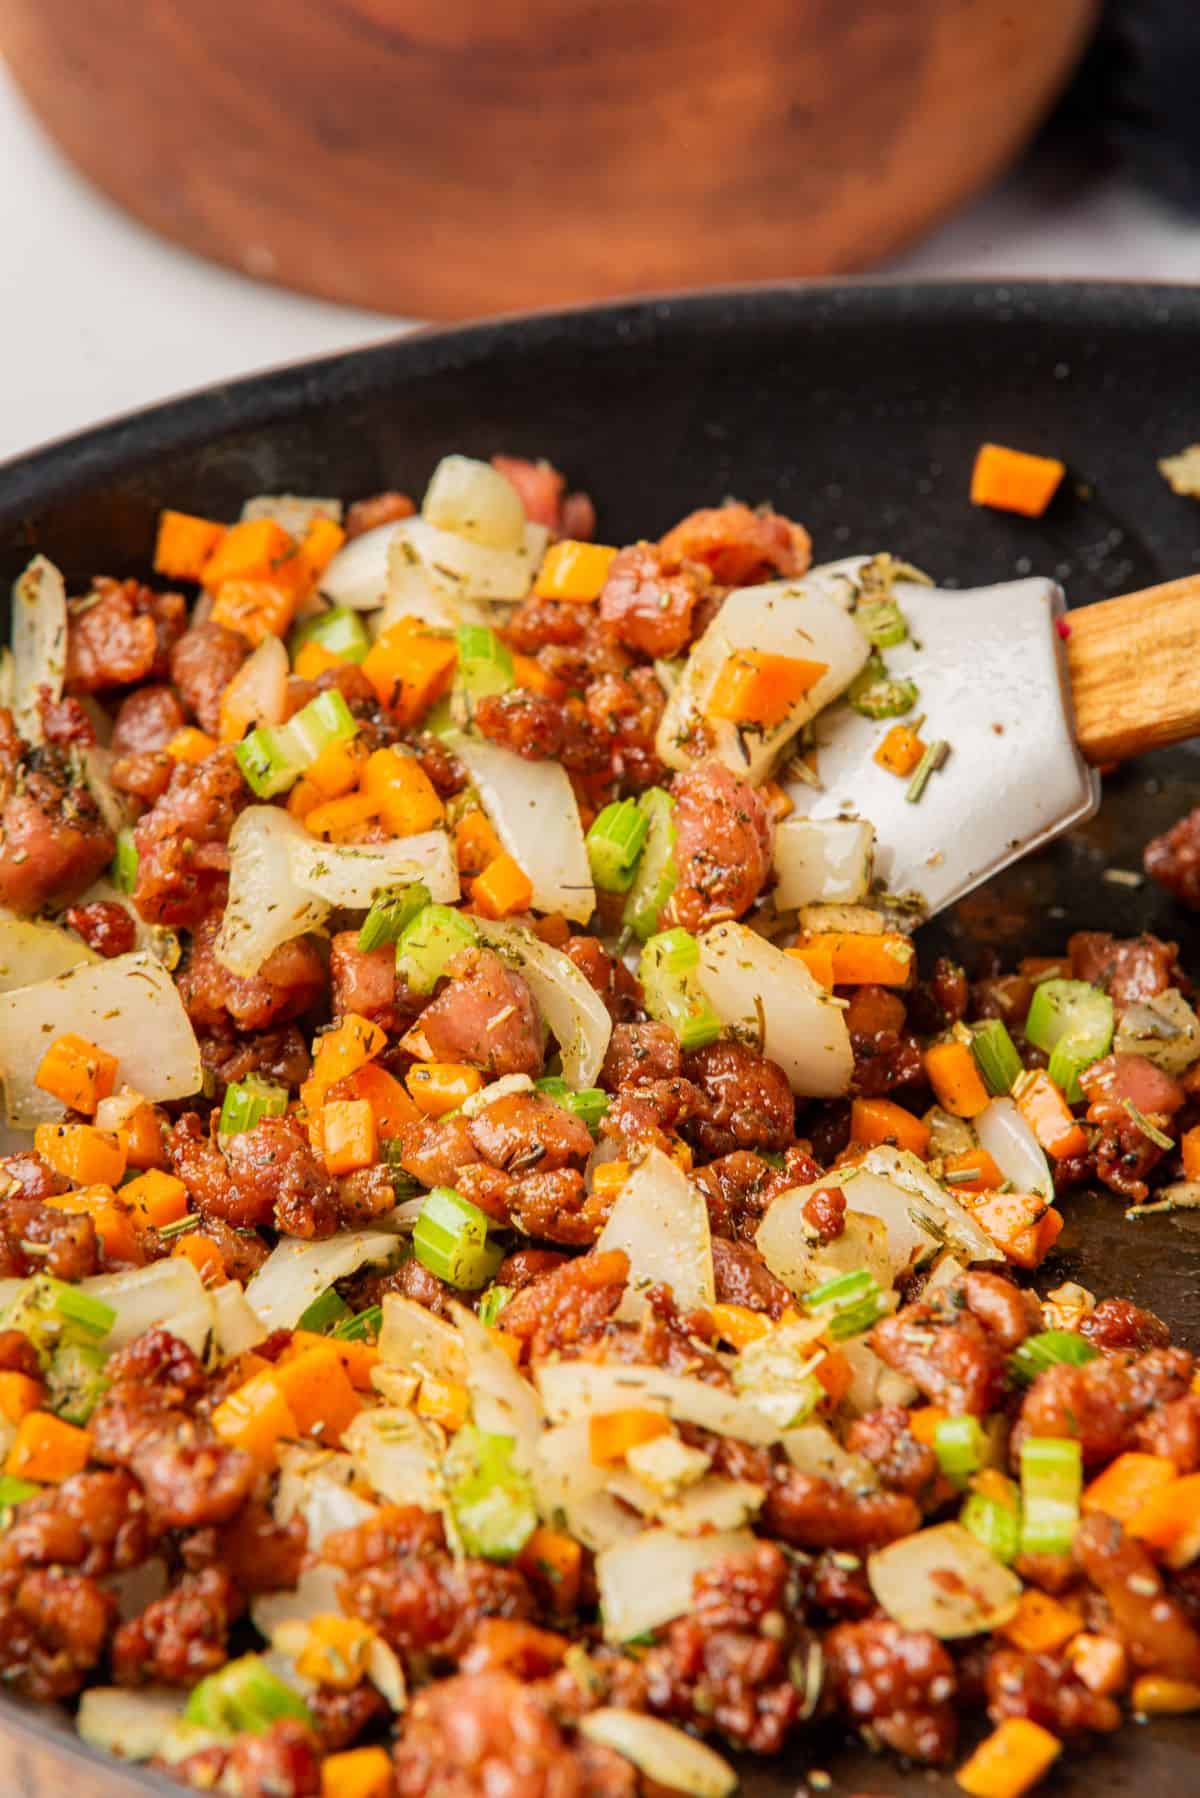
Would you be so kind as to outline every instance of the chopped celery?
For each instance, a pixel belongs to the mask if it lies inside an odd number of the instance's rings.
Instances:
[[[1114,1032],[1114,1007],[1110,996],[1092,984],[1080,980],[1050,979],[1041,981],[1036,987],[1025,1024],[1025,1034],[1030,1042],[1050,1056],[1049,1076],[1061,1087],[1070,1103],[1078,1103],[1083,1097],[1078,1075],[1109,1051]]]
[[[1011,1374],[1021,1384],[1028,1385],[1042,1372],[1052,1366],[1064,1363],[1079,1366],[1097,1358],[1098,1350],[1087,1340],[1074,1331],[1054,1329],[1037,1333],[1025,1339],[1009,1358],[1008,1366]]]
[[[468,917],[446,905],[431,904],[424,907],[404,928],[397,942],[397,969],[413,993],[424,994],[431,992],[448,965],[457,955],[478,943],[478,932]]]
[[[615,893],[626,893],[633,883],[638,861],[646,842],[650,827],[649,815],[634,798],[627,799],[607,805],[595,819],[587,834],[586,843],[593,880],[598,890]]]
[[[477,699],[510,691],[515,682],[514,666],[511,652],[495,631],[484,625],[464,624],[459,626],[457,633],[459,683],[471,698]]]
[[[506,1285],[492,1284],[482,1296],[479,1303],[477,1313],[480,1322],[489,1327],[494,1326],[499,1316],[514,1294],[514,1289]]]
[[[984,1494],[973,1492],[965,1500],[959,1518],[960,1523],[986,1547],[1002,1564],[1011,1565],[1020,1550],[1020,1521],[1019,1510],[1016,1503],[1011,1506]]]
[[[536,1089],[579,1117],[595,1132],[610,1106],[610,1096],[600,1088],[587,1088],[576,1091],[571,1089],[567,1081],[560,1076],[548,1076],[535,1081]]]
[[[952,1480],[961,1482],[984,1465],[988,1459],[991,1447],[989,1440],[978,1419],[971,1415],[943,1417],[937,1423],[934,1435],[934,1449],[941,1471]]]
[[[622,914],[623,925],[642,941],[646,941],[658,928],[660,917],[677,884],[678,871],[674,853],[676,837],[673,819],[674,801],[664,789],[655,787],[642,793],[636,802],[648,821],[648,834]]]
[[[809,1417],[824,1397],[824,1390],[813,1369],[822,1357],[811,1338],[810,1326],[780,1323],[743,1347],[734,1362],[732,1372],[735,1389],[752,1397],[757,1407],[767,1412],[783,1431],[797,1426]]]
[[[999,1019],[990,1019],[974,1027],[971,1040],[972,1051],[990,1093],[994,1096],[1002,1096],[1010,1092],[1022,1069],[1019,1054],[1003,1021]]]
[[[1069,1551],[1079,1517],[1082,1486],[1082,1451],[1078,1439],[1027,1437],[1021,1445],[1020,1468],[1022,1503],[1021,1553],[1065,1553]]]
[[[498,1561],[510,1561],[520,1552],[540,1520],[529,1478],[513,1465],[514,1438],[482,1431],[469,1424],[456,1433],[445,1458],[444,1470],[451,1509],[465,1552]]]
[[[696,938],[680,927],[650,937],[642,952],[639,963],[639,976],[643,984],[645,1009],[651,1018],[667,1025],[674,1031],[685,1053],[717,1040],[722,1024],[704,994],[699,975],[699,945]]]
[[[243,1081],[230,1083],[226,1089],[218,1122],[218,1134],[228,1136],[253,1129],[265,1116],[281,1116],[286,1113],[288,1102],[288,1089],[277,1083],[268,1081],[251,1072]]]
[[[369,652],[370,640],[362,615],[346,607],[336,606],[312,618],[304,620],[295,627],[289,639],[289,649],[293,659],[306,642],[316,642],[332,654],[350,663],[361,663]]]
[[[430,902],[429,888],[420,881],[407,886],[380,893],[375,899],[360,930],[357,945],[360,951],[367,952],[397,941],[409,923],[413,921]]]
[[[373,1341],[378,1337],[382,1323],[382,1307],[374,1304],[360,1312],[348,1316],[336,1323],[330,1333],[334,1339],[346,1341],[361,1340]]]
[[[312,1728],[312,1716],[297,1692],[268,1668],[258,1655],[249,1654],[228,1663],[195,1686],[190,1693],[183,1715],[185,1722],[224,1733],[262,1733],[280,1718],[293,1718]]]
[[[117,1313],[114,1307],[84,1292],[77,1287],[63,1283],[56,1292],[55,1301],[60,1314],[70,1322],[78,1325],[90,1335],[98,1338],[108,1335],[116,1321]]]
[[[0,1512],[6,1511],[10,1508],[38,1494],[43,1487],[11,1475],[0,1475]]]
[[[869,642],[876,648],[892,647],[904,641],[908,636],[907,624],[899,606],[893,599],[861,601],[854,614],[855,621]]]
[[[805,1295],[803,1301],[805,1308],[811,1312],[829,1312],[827,1331],[832,1340],[843,1340],[863,1333],[874,1325],[884,1313],[885,1305],[884,1298],[873,1275],[866,1270],[858,1270],[832,1278]]]
[[[451,1188],[442,1186],[430,1191],[415,1225],[413,1236],[413,1250],[419,1262],[435,1275],[461,1290],[479,1290],[492,1279],[503,1257],[503,1250],[488,1241],[489,1220],[486,1213]]]
[[[329,689],[310,701],[285,725],[256,727],[237,745],[235,755],[244,778],[256,795],[262,798],[275,797],[291,787],[302,772],[331,744],[354,737],[359,727],[340,691]]]
[[[877,652],[873,651],[846,691],[846,699],[853,709],[862,715],[877,720],[901,716],[911,711],[919,699],[919,690],[914,682],[906,678],[889,678],[884,662]]]
[[[107,1358],[101,1349],[93,1345],[68,1341],[61,1343],[52,1356],[46,1375],[49,1408],[65,1421],[77,1426],[85,1426],[108,1385],[105,1371]]]
[[[115,852],[110,870],[112,882],[119,890],[127,894],[132,893],[136,885],[139,865],[139,857],[132,828],[125,827],[117,832]]]
[[[69,1341],[92,1345],[111,1329],[116,1317],[114,1308],[61,1281],[46,1275],[36,1275],[23,1281],[0,1318],[5,1328],[18,1330],[31,1341],[44,1365],[48,1365],[52,1352],[61,1343]]]

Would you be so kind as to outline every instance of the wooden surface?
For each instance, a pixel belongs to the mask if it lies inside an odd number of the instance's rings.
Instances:
[[[1087,761],[1101,766],[1200,735],[1200,576],[1191,576],[1070,612],[1066,652],[1075,710],[1077,741]]]
[[[741,0],[254,0],[0,0],[0,47],[43,121],[79,168],[155,230],[252,274],[349,302],[430,317],[459,317],[629,292],[863,269],[906,242],[997,174],[1029,136],[1079,56],[1099,0]]]

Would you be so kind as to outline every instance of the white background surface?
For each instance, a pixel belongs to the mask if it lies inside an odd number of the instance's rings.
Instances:
[[[0,458],[185,389],[271,365],[389,336],[405,321],[312,300],[264,286],[201,261],[151,236],[88,186],[44,139],[0,64],[0,323]],[[1092,277],[1200,281],[1200,224],[1183,221],[1117,180],[1082,180],[1038,164],[973,206],[891,266],[891,272],[919,275]]]

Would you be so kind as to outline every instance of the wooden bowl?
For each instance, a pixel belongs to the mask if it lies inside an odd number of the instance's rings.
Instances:
[[[1076,59],[1096,13],[1089,0],[682,0],[279,0],[0,0],[0,46],[47,128],[84,172],[149,226],[198,252],[259,276],[348,303],[444,318],[631,292],[861,269],[906,243],[1003,169],[1033,130]]]

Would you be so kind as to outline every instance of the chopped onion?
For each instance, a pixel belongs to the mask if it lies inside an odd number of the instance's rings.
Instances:
[[[520,542],[512,548],[497,548],[469,541],[466,537],[438,528],[422,517],[412,517],[377,527],[348,542],[330,562],[320,580],[320,591],[335,603],[366,612],[382,605],[388,593],[390,553],[396,543],[404,543],[418,558],[430,588],[460,615],[462,602],[518,600],[527,594],[545,551],[549,534],[545,527],[525,523]]]
[[[455,629],[465,623],[491,624],[494,614],[487,604],[446,590],[446,584],[438,582],[408,537],[394,536],[387,547],[387,590],[383,609],[372,618],[372,626],[379,635],[405,618],[412,618],[437,628]]]
[[[594,1553],[637,1535],[641,1526],[636,1516],[607,1490],[609,1470],[591,1460],[588,1421],[584,1416],[544,1431],[539,1440],[532,1468],[533,1485],[540,1514],[549,1522],[563,1518],[570,1533]]]
[[[386,1262],[398,1250],[397,1237],[381,1231],[345,1231],[324,1240],[310,1242],[292,1238],[282,1238],[247,1286],[246,1295],[266,1332],[294,1328],[309,1305],[337,1281],[348,1277],[365,1264]]]
[[[534,1084],[530,1076],[523,1074],[510,1074],[494,1080],[466,1098],[460,1108],[463,1116],[476,1117],[485,1111],[493,1104],[506,1097],[533,1091]]]
[[[855,1489],[870,1490],[877,1486],[878,1478],[874,1466],[862,1455],[850,1453],[840,1443],[826,1424],[810,1421],[787,1431],[781,1439],[783,1448],[790,1464],[801,1472],[827,1479]]]
[[[393,521],[364,532],[347,542],[330,561],[320,578],[319,587],[322,594],[336,605],[367,611],[383,605],[388,586],[388,549],[399,528],[400,521]]]
[[[868,1337],[864,1335],[839,1342],[838,1346],[851,1368],[851,1384],[843,1400],[844,1409],[852,1416],[863,1416],[885,1404],[910,1405],[918,1395],[916,1386],[906,1377],[889,1368],[871,1348]]]
[[[561,1422],[631,1408],[649,1408],[662,1411],[677,1421],[695,1424],[718,1434],[760,1444],[773,1443],[780,1435],[779,1425],[750,1399],[693,1377],[668,1373],[659,1368],[630,1363],[597,1363],[581,1361],[546,1362],[537,1366],[535,1378],[551,1422]]]
[[[30,743],[41,744],[44,735],[38,698],[43,688],[50,702],[56,702],[62,697],[67,651],[68,621],[65,585],[60,571],[43,556],[38,555],[29,564],[13,585],[11,634],[13,657],[14,720],[21,735]]]
[[[941,1639],[956,1639],[996,1630],[1015,1614],[1022,1589],[1020,1580],[989,1551],[980,1540],[955,1521],[920,1530],[870,1555],[866,1569],[873,1594],[886,1613],[908,1630],[927,1631]]]
[[[601,1707],[585,1715],[578,1724],[579,1731],[590,1740],[620,1754],[657,1785],[686,1794],[688,1798],[726,1798],[735,1790],[739,1778],[728,1762],[703,1743],[676,1726],[637,1711],[615,1707]]]
[[[542,1403],[535,1388],[520,1372],[475,1314],[459,1303],[451,1303],[451,1312],[463,1341],[466,1363],[466,1383],[471,1396],[472,1419],[481,1431],[513,1438],[512,1461],[516,1467],[526,1472],[532,1468],[545,1421]]]
[[[657,1148],[652,1148],[621,1188],[594,1250],[599,1253],[620,1248],[629,1258],[629,1278],[617,1318],[635,1322],[646,1312],[646,1289],[660,1282],[670,1286],[681,1311],[712,1305],[715,1295],[711,1234],[706,1200],[676,1162]]]
[[[427,1512],[439,1512],[445,1504],[445,1493],[440,1471],[444,1448],[438,1434],[413,1413],[396,1407],[361,1411],[344,1432],[343,1443],[361,1474],[385,1502],[396,1505],[414,1505]]]
[[[1146,1002],[1126,1006],[1119,1021],[1113,1046],[1117,1053],[1140,1055],[1171,1076],[1181,1076],[1200,1056],[1200,1022],[1194,1009],[1177,988],[1171,987]]]
[[[437,903],[454,903],[460,896],[460,884],[450,838],[444,830],[434,830],[377,844],[331,845],[313,838],[301,824],[293,838],[291,861],[295,878],[304,890],[331,906],[355,910],[368,910],[381,889],[422,882]]]
[[[835,1168],[829,1178],[779,1194],[769,1207],[756,1236],[756,1244],[770,1271],[796,1294],[802,1294],[841,1273],[867,1268],[885,1290],[893,1283],[894,1265],[889,1247],[887,1226],[876,1216],[848,1209],[842,1234],[828,1242],[817,1241],[807,1228],[803,1210],[813,1191],[838,1185]]]
[[[88,1278],[80,1283],[82,1291],[112,1307],[117,1316],[103,1344],[107,1351],[119,1350],[156,1325],[165,1327],[200,1356],[214,1327],[214,1302],[193,1264],[182,1257],[169,1256],[140,1268]]]
[[[773,895],[777,909],[787,910],[815,903],[855,903],[865,896],[870,887],[875,839],[874,827],[867,821],[847,818],[815,819],[793,815],[783,820],[776,829],[773,857],[777,880]]]
[[[810,1098],[838,1097],[848,1090],[853,1070],[853,1056],[843,1009],[814,978],[802,961],[780,950],[745,925],[731,922],[718,925],[700,936],[700,981],[706,997],[723,1024],[742,1041],[749,1041],[783,1069],[794,1092]]]
[[[890,920],[888,914],[878,907],[855,904],[827,903],[812,903],[799,908],[798,923],[807,933],[842,932],[877,935],[883,934],[890,928],[901,930],[901,920],[894,918]],[[911,926],[912,918],[905,918],[903,923]]]
[[[0,994],[53,979],[81,963],[96,964],[102,959],[74,934],[54,924],[17,918],[1,918],[0,923]]]
[[[250,1601],[250,1615],[254,1626],[267,1641],[272,1641],[279,1630],[294,1621],[307,1622],[317,1615],[337,1615],[342,1609],[338,1591],[346,1576],[343,1569],[319,1562],[304,1569],[294,1589],[256,1595]],[[310,1535],[309,1546],[314,1546]]]
[[[298,1444],[283,1444],[280,1453],[280,1477],[273,1508],[276,1521],[284,1525],[297,1514],[306,1523],[308,1549],[316,1550],[328,1535],[354,1527],[374,1516],[378,1507],[355,1491],[356,1466],[349,1454]]]
[[[480,739],[456,735],[451,746],[471,777],[486,813],[506,851],[513,856],[532,884],[534,909],[547,913],[561,913],[577,923],[587,923],[595,909],[596,899],[576,798],[565,769],[556,761],[529,762],[512,751]]]
[[[98,744],[82,745],[77,751],[83,783],[91,794],[105,824],[115,834],[128,827],[134,819],[129,804],[113,785],[111,779],[112,768],[117,758],[113,751]]]
[[[253,651],[226,687],[222,699],[222,723],[230,732],[240,736],[253,726],[280,724],[286,715],[290,666],[286,647],[280,638],[268,635]]]
[[[133,952],[104,961],[83,963],[52,979],[11,990],[0,996],[0,1074],[5,1082],[9,1121],[22,1126],[61,1117],[63,1107],[35,1085],[35,1075],[48,1046],[59,1036],[73,1032],[117,1057],[122,1080],[155,1102],[183,1098],[200,1090],[203,1071],[195,1033],[171,976],[153,956]]]
[[[215,1346],[221,1359],[232,1359],[253,1347],[263,1339],[264,1331],[261,1322],[247,1300],[241,1283],[229,1280],[212,1290],[210,1295],[214,1313],[213,1329]]]
[[[187,1692],[175,1689],[143,1687],[137,1691],[96,1686],[85,1690],[80,1699],[76,1720],[79,1736],[90,1746],[128,1761],[145,1762],[157,1756],[168,1733],[181,1717],[187,1701]]]
[[[1134,1218],[1177,1210],[1200,1209],[1200,1183],[1186,1180],[1167,1185],[1157,1190],[1152,1200],[1132,1207],[1125,1212],[1126,1218]]]
[[[726,1531],[739,1529],[751,1522],[764,1503],[766,1487],[750,1481],[711,1476],[688,1488],[677,1497],[665,1501],[654,1497],[654,1511],[661,1522],[678,1535],[691,1536],[710,1530]]]
[[[922,1119],[930,1134],[929,1156],[943,1158],[972,1151],[977,1147],[977,1141],[973,1128],[967,1120],[954,1116],[935,1104],[928,1108]]]
[[[102,877],[91,885],[78,901],[81,906],[99,902],[118,905],[127,915],[134,928],[136,948],[154,956],[169,972],[178,966],[182,952],[178,935],[173,930],[146,922],[134,904],[130,895],[121,891],[106,877]]]
[[[1045,1154],[1014,1102],[1009,1097],[997,1097],[973,1120],[980,1145],[990,1155],[1006,1180],[1010,1181],[1017,1192],[1037,1193],[1052,1203],[1055,1195],[1052,1175]]]
[[[453,453],[443,458],[433,472],[421,506],[422,515],[429,524],[475,543],[498,549],[517,550],[524,541],[525,511],[520,497],[512,483],[491,464]]]
[[[541,1016],[558,1043],[561,1054],[563,1077],[577,1091],[595,1085],[611,1040],[612,1019],[601,997],[566,954],[540,940],[531,930],[510,922],[493,922],[476,917],[473,921],[481,936],[526,979]]]
[[[250,497],[243,504],[240,516],[243,521],[264,518],[270,519],[277,523],[294,538],[302,538],[313,523],[320,519],[327,519],[340,524],[343,516],[342,502],[338,498],[284,494],[263,494]]]
[[[731,591],[703,635],[692,646],[680,680],[668,699],[657,735],[657,754],[669,767],[681,769],[714,755],[735,773],[756,785],[767,777],[785,744],[814,716],[841,693],[866,661],[870,650],[864,635],[835,599],[812,584],[799,579]],[[708,698],[729,655],[739,649],[777,654],[826,664],[826,670],[781,723],[769,729],[744,731],[728,719],[708,715]]]
[[[400,1369],[428,1375],[442,1381],[464,1383],[466,1376],[466,1353],[461,1335],[453,1326],[418,1303],[399,1294],[385,1294],[382,1301],[383,1316],[378,1345],[382,1362]]]
[[[685,1539],[664,1528],[653,1528],[598,1553],[595,1568],[604,1625],[604,1639],[611,1643],[625,1643],[688,1613],[694,1604],[694,1579],[699,1572],[728,1555],[753,1549],[756,1539],[748,1532],[714,1532]]]
[[[921,1289],[921,1298],[926,1299],[952,1285],[966,1270],[965,1262],[950,1250],[945,1250],[937,1258]]]

